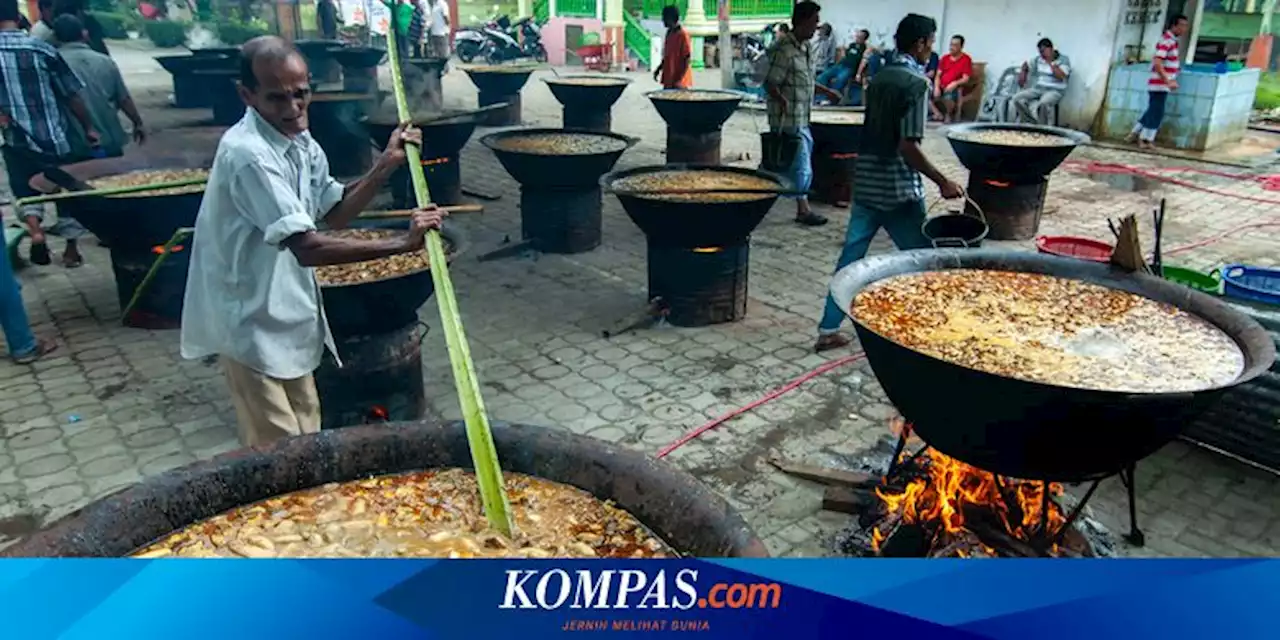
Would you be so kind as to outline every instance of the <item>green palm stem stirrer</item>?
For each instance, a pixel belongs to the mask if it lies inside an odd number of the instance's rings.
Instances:
[[[496,450],[469,348],[464,332],[440,234],[434,229],[427,233],[425,242],[430,261],[432,275],[455,383],[466,427],[466,431],[485,515],[491,528],[511,538],[514,529]],[[430,196],[421,165],[420,150],[417,145],[406,145],[407,161],[418,205],[423,208],[430,203]],[[401,122],[410,121],[412,116],[408,107],[397,51],[393,45],[387,47],[398,117]]]

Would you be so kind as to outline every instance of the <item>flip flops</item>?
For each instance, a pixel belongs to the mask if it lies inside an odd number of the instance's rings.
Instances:
[[[31,353],[13,357],[13,361],[17,364],[22,365],[30,364],[57,350],[57,343],[51,340],[41,339],[37,341],[36,347]]]
[[[800,225],[813,227],[820,226],[827,224],[828,218],[810,211],[796,216],[795,218],[795,222]]]

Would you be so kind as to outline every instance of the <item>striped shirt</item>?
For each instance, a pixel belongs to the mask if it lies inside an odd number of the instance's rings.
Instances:
[[[814,98],[816,76],[809,43],[800,41],[789,33],[777,41],[768,52],[769,66],[764,78],[765,87],[775,87],[786,99],[785,105],[770,94],[767,103],[769,124],[772,130],[793,133],[809,125],[811,108]]]
[[[83,85],[58,52],[49,44],[17,30],[0,30],[0,111],[12,120],[12,126],[4,128],[4,143],[9,146],[28,149],[53,156],[66,156],[72,150],[67,134],[68,123],[60,105],[68,101],[82,90]]]
[[[1176,79],[1180,68],[1178,41],[1176,36],[1171,31],[1165,31],[1156,46],[1152,62],[1152,69],[1148,84],[1148,91],[1165,92],[1171,90],[1165,79],[1156,70],[1162,67],[1167,76],[1171,79]]]
[[[885,66],[874,75],[866,91],[866,106],[861,149],[854,163],[853,196],[858,205],[887,212],[905,203],[924,199],[924,188],[920,173],[909,166],[899,152],[899,143],[903,140],[923,140],[928,110],[929,82],[922,67],[913,57],[885,52]]]

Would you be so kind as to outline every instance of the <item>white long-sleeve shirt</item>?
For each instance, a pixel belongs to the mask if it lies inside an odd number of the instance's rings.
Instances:
[[[274,378],[288,380],[311,374],[319,365],[326,346],[338,357],[323,311],[320,289],[312,268],[302,266],[290,250],[280,244],[291,235],[316,229],[316,223],[342,199],[345,187],[330,176],[327,160],[321,148],[307,132],[290,139],[278,132],[250,107],[243,118],[225,133],[219,144],[196,223],[181,328],[181,355],[191,360],[218,354]]]

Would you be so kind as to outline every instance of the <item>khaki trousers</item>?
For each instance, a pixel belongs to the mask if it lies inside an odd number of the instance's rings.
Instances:
[[[237,416],[239,437],[242,445],[251,446],[269,443],[287,437],[319,432],[321,419],[320,406],[313,375],[290,380],[276,379],[225,357],[220,357],[230,389]]]

